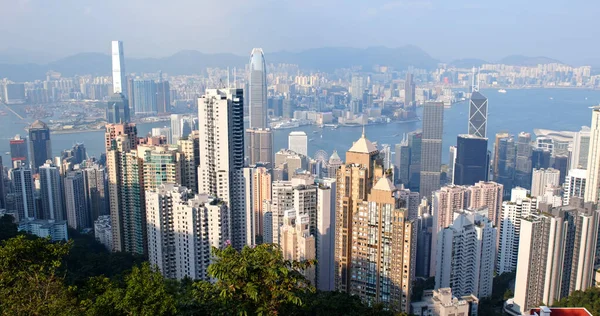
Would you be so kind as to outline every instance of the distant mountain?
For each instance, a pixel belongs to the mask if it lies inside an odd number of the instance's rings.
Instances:
[[[497,63],[502,64],[518,66],[535,66],[539,64],[543,64],[556,63],[562,64],[562,62],[558,60],[547,57],[541,56],[536,57],[532,57],[520,55],[512,55],[504,58],[498,61]]]
[[[295,53],[291,52],[282,52],[266,53],[266,63],[290,63],[297,64],[304,69],[331,71],[341,68],[347,68],[358,66],[365,70],[371,70],[374,65],[384,65],[393,67],[397,69],[405,69],[411,66],[427,69],[432,69],[436,67],[438,61],[419,48],[410,45],[398,48],[374,47],[364,49],[354,48],[318,48]],[[65,77],[87,74],[100,75],[110,75],[111,59],[109,55],[100,53],[82,53],[63,58],[47,64],[13,64],[0,59],[0,78],[8,78],[15,81],[24,81],[40,79],[44,79],[47,71],[52,70],[60,72]],[[186,74],[201,73],[205,71],[207,67],[245,67],[249,57],[230,54],[206,54],[193,50],[186,50],[164,58],[126,58],[126,68],[128,72],[137,73],[162,71],[171,74]]]
[[[481,59],[473,58],[466,58],[462,59],[455,60],[449,63],[449,64],[458,68],[465,68],[480,67],[481,65],[490,63],[486,61]]]

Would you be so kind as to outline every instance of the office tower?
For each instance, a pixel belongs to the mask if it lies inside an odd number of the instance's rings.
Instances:
[[[333,178],[324,178],[319,181],[319,185],[317,191],[317,223],[316,246],[316,258],[318,262],[316,269],[316,288],[322,291],[331,291],[335,290],[335,284],[334,280],[335,270],[335,257],[334,253],[335,245],[335,212],[336,190],[336,180]]]
[[[86,195],[84,175],[82,171],[74,171],[68,173],[64,180],[64,192],[67,218],[68,226],[74,229],[79,230],[92,227],[92,222],[88,206],[86,199]]]
[[[366,87],[366,82],[364,77],[354,74],[353,73],[351,80],[351,92],[352,100],[354,100],[361,101],[362,97],[362,95]],[[361,102],[356,102],[359,103]],[[353,112],[356,113],[358,112]]]
[[[282,253],[285,260],[295,260],[299,261],[316,259],[316,245],[315,236],[310,231],[310,216],[307,214],[302,215],[298,214],[296,210],[292,209],[286,211],[284,216],[280,234],[281,236],[280,244]],[[312,285],[316,285],[316,277],[315,268],[314,266],[307,269],[300,271]]]
[[[481,94],[478,89],[472,92],[469,104],[468,134],[471,135],[482,138],[487,138],[487,124],[488,104],[488,100],[485,96]]]
[[[407,134],[408,145],[410,149],[409,168],[409,179],[408,188],[412,191],[418,192],[420,187],[421,158],[422,145],[422,141],[423,133],[420,131],[414,131]]]
[[[141,145],[137,147],[138,155],[143,161],[144,189],[145,191],[155,189],[162,184],[181,184],[182,180],[182,172],[181,155],[176,149],[165,146],[143,146]]]
[[[518,136],[516,144],[515,172],[513,186],[517,186],[525,188],[530,189],[531,182],[532,164],[532,157],[531,136],[529,133],[521,132]]]
[[[430,269],[432,250],[431,252],[432,240],[433,218],[429,213],[424,213],[417,217],[417,219],[413,222],[416,227],[417,248],[416,253],[416,276],[429,278],[431,272]]]
[[[66,220],[64,204],[63,203],[63,190],[62,179],[59,167],[54,164],[49,159],[46,163],[39,167],[40,183],[40,192],[42,203],[42,210],[41,215],[38,213],[38,217],[42,219],[61,220]]]
[[[472,185],[480,181],[487,181],[488,169],[487,138],[471,135],[466,135],[465,134],[457,136],[456,159],[454,170],[453,183],[457,185]]]
[[[271,233],[272,235],[271,243],[279,244],[280,236],[280,226],[283,225],[283,219],[285,211],[293,208],[294,204],[293,197],[294,197],[292,181],[274,181],[272,184],[272,198],[270,208],[272,223]],[[269,242],[267,239],[265,242]]]
[[[436,251],[436,258],[435,289],[451,287],[456,296],[463,296],[472,294],[479,298],[491,297],[494,272],[494,264],[496,257],[496,229],[484,213],[468,210],[458,213],[450,227],[445,228],[439,233]]]
[[[169,113],[171,110],[170,89],[170,85],[168,81],[164,81],[160,77],[159,80],[156,84],[156,99],[157,109],[158,113]],[[160,76],[162,77],[162,72]]]
[[[563,205],[569,205],[571,196],[572,197],[584,198],[586,185],[587,171],[584,169],[571,169],[568,173],[566,180],[563,186],[564,190]]]
[[[87,154],[85,146],[83,143],[77,143],[72,147],[71,151],[73,159],[72,158],[72,163],[76,164],[80,164],[81,163],[87,159]]]
[[[120,93],[127,97],[126,73],[124,58],[123,41],[112,41],[112,71],[113,89],[113,93],[116,94]]]
[[[395,182],[404,185],[405,187],[409,187],[410,148],[408,145],[408,141],[405,134],[401,143],[395,145],[395,156],[394,162],[396,170],[395,171]]]
[[[404,84],[404,106],[407,107],[413,106],[413,105],[415,101],[415,85],[413,79],[413,75],[412,73],[408,73],[407,72],[406,77]]]
[[[207,89],[205,94],[198,99],[198,109],[200,161],[198,168],[198,179],[199,191],[223,200],[226,205],[231,217],[232,246],[240,251],[247,242],[245,236],[247,221],[245,217],[244,184],[243,176],[244,156],[243,89]]]
[[[494,150],[493,163],[491,167],[492,168],[492,172],[493,180],[497,181],[499,174],[500,166],[499,168],[499,163],[501,159],[501,156],[506,156],[506,152],[500,150],[500,141],[504,139],[507,139],[511,137],[511,135],[505,132],[500,132],[495,135]]]
[[[419,191],[422,197],[429,199],[431,198],[431,193],[440,188],[440,177],[443,125],[444,106],[442,102],[426,102],[423,107],[423,130],[421,152],[421,161],[420,182]]]
[[[496,269],[498,275],[509,272],[514,272],[517,267],[517,263],[519,247],[519,237],[521,230],[521,220],[537,213],[537,201],[535,197],[527,197],[528,193],[526,189],[517,187],[512,189],[511,200],[502,203],[502,210],[500,218],[500,225],[498,226],[500,230],[498,246],[498,255]]]
[[[133,81],[134,93],[134,104],[135,114],[148,115],[154,115],[157,113],[156,84],[153,80],[136,79]]]
[[[327,174],[329,178],[331,178],[335,179],[336,174],[338,169],[344,164],[340,157],[339,156],[336,150],[334,150],[328,161],[327,165]]]
[[[52,153],[50,135],[50,130],[46,124],[40,120],[36,120],[29,128],[29,137],[30,147],[29,151],[31,155],[32,168],[34,172],[37,172],[38,168],[46,162],[47,160],[52,159]]]
[[[9,141],[10,148],[11,162],[11,167],[15,168],[19,168],[23,164],[29,167],[28,150],[26,140],[26,138],[22,138],[18,133],[14,138]]]
[[[263,215],[266,210],[265,205],[270,203],[272,194],[271,185],[272,184],[270,170],[265,167],[245,167],[243,170],[245,192],[246,210],[246,217],[248,221],[246,228],[246,237],[250,245],[260,244],[264,242],[264,226]]]
[[[100,215],[94,222],[94,233],[95,239],[99,241],[109,252],[112,248],[112,231],[110,219],[110,215]]]
[[[448,183],[451,184],[456,184],[458,183],[454,183],[454,174],[456,161],[457,153],[457,147],[455,146],[450,146],[449,150],[448,171],[448,178],[449,176]]]
[[[301,131],[294,131],[289,133],[288,140],[288,149],[297,153],[301,154],[305,156],[308,156],[308,138],[305,132]]]
[[[573,143],[570,161],[571,161],[571,168],[576,169],[587,169],[590,144],[590,127],[584,126],[580,131],[576,133],[573,139]]]
[[[600,106],[595,106],[592,111],[592,120],[590,132],[589,151],[588,158],[586,184],[585,201],[588,202],[598,203],[599,198],[600,180]]]
[[[111,95],[107,103],[106,114],[106,119],[107,123],[126,123],[130,121],[130,111],[129,102],[125,95],[121,93],[116,93]]]
[[[536,197],[544,195],[547,186],[554,187],[558,187],[560,184],[560,171],[552,168],[546,169],[533,169],[532,177],[531,190],[531,196]]]
[[[200,155],[199,148],[199,131],[195,131],[192,133],[177,140],[178,147],[181,154],[181,164],[182,172],[181,176],[182,180],[181,184],[195,193],[198,193],[198,180],[197,167],[199,164]]]
[[[146,209],[146,220],[148,224],[148,256],[150,264],[157,267],[165,277],[180,280],[186,278],[197,280],[209,280],[207,268],[211,262],[211,247],[224,248],[231,237],[229,213],[225,204],[219,200],[205,195],[195,195],[187,188],[171,184],[165,184],[147,192],[145,199]]]
[[[266,65],[263,52],[261,48],[254,48],[251,53],[249,65],[249,88],[248,92],[249,102],[249,109],[250,119],[249,126],[251,129],[256,128],[268,128],[267,119],[267,98]]]
[[[91,165],[86,165],[83,169],[82,168],[85,186],[85,191],[90,217],[90,221],[93,222],[101,216],[108,215],[110,214],[108,195],[107,171],[105,167],[95,163]]]
[[[137,140],[135,124],[107,124],[105,138],[109,146],[106,153],[107,159],[108,181],[110,208],[113,238],[113,251],[121,251],[145,255],[147,253],[146,234],[146,213],[144,201],[144,175],[143,161],[136,151],[137,146]],[[132,137],[136,142],[132,142]]]
[[[336,213],[336,231],[335,254],[336,258],[335,275],[336,289],[359,297],[366,302],[383,304],[392,310],[408,312],[410,306],[411,282],[414,277],[416,244],[416,237],[413,222],[407,220],[407,210],[399,207],[400,201],[395,195],[396,189],[385,173],[377,148],[364,135],[354,143],[346,155],[346,164],[339,169],[337,174]],[[352,233],[369,230],[372,238],[365,234]],[[384,215],[386,220],[378,221]],[[382,283],[390,286],[379,287]]]
[[[31,218],[36,218],[37,216],[36,206],[34,202],[34,187],[32,171],[28,166],[22,166],[21,167],[12,169],[10,171],[14,189],[15,197],[15,203],[19,221]]]
[[[273,143],[274,139],[272,130],[269,128],[259,128],[255,129],[246,129],[246,138],[248,142],[247,147],[248,164],[251,165],[260,164],[267,165],[273,163]]]
[[[53,242],[68,241],[68,235],[67,222],[64,220],[35,219],[29,218],[31,219],[26,219],[18,223],[18,231],[24,231],[30,234],[35,235],[41,238],[49,238]]]
[[[579,198],[571,198],[569,206],[554,207],[540,203],[540,215],[527,217],[521,220],[514,300],[515,307],[523,311],[539,305],[540,302],[554,302],[568,296],[575,291],[583,291],[592,286],[592,277],[594,270],[594,259],[598,234],[599,214],[595,204],[589,202],[585,203]]]
[[[423,316],[427,315],[446,316],[451,316],[460,315],[464,316],[471,315],[477,315],[479,299],[473,295],[458,297],[453,293],[451,288],[441,288],[437,290],[424,290],[421,301],[411,303],[412,311],[412,315]]]
[[[506,197],[510,196],[510,191],[514,185],[516,152],[516,148],[513,137],[507,134],[497,134],[496,139],[494,167],[494,181],[503,185],[504,187],[504,196]]]
[[[543,169],[551,167],[552,152],[550,150],[539,148],[532,148],[531,160],[532,164],[532,169]]]

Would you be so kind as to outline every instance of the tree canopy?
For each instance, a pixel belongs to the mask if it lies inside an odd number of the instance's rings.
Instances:
[[[600,315],[600,288],[596,287],[592,287],[584,291],[575,291],[569,296],[558,301],[553,304],[553,306],[560,307],[583,307],[587,309],[592,315]]]

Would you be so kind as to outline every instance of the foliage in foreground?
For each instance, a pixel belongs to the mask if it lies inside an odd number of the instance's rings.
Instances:
[[[230,247],[223,249],[214,249],[215,261],[209,268],[209,275],[216,283],[187,280],[177,281],[164,279],[163,275],[147,263],[140,263],[140,258],[125,254],[110,254],[92,239],[73,233],[74,240],[67,243],[53,243],[46,239],[17,234],[15,229],[10,236],[1,236],[4,241],[0,242],[0,315],[83,315],[87,316],[114,315],[331,315],[402,315],[386,311],[380,306],[368,307],[355,297],[337,292],[317,292],[300,272],[316,263],[311,261],[300,262],[284,260],[279,248],[273,245],[261,245],[254,248],[245,247],[240,253]],[[103,262],[115,271],[107,272]],[[86,253],[86,248],[95,253]],[[122,263],[115,262],[122,257]]]
[[[562,307],[584,307],[593,315],[600,315],[600,288],[596,287],[592,287],[587,289],[586,291],[577,291],[573,292],[570,296],[555,302],[553,306]]]

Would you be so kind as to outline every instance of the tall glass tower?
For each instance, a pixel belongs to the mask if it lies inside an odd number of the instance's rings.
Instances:
[[[254,48],[251,53],[250,61],[249,96],[249,107],[250,117],[249,128],[267,128],[267,94],[266,71],[266,66],[263,52],[261,48]]]
[[[112,41],[112,65],[113,87],[113,93],[121,93],[127,97],[127,85],[125,67],[124,59],[123,42],[121,41]]]
[[[472,92],[471,97],[469,103],[469,110],[468,133],[469,135],[473,135],[479,137],[486,138],[487,124],[488,100],[486,97],[479,92],[479,80],[478,78],[479,72],[475,73],[475,68],[473,68],[472,81]]]
[[[52,159],[52,155],[50,135],[50,130],[46,124],[40,120],[36,120],[29,128],[30,153],[31,157],[32,168],[36,173],[38,168],[45,163],[47,159]]]

